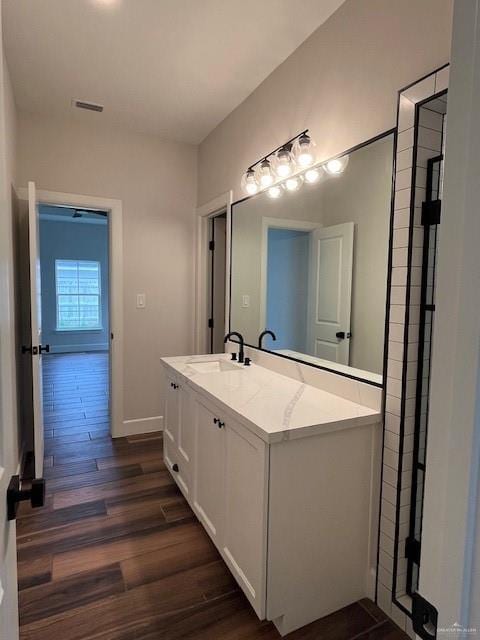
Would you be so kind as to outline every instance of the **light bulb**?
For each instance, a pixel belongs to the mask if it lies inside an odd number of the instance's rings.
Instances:
[[[249,168],[242,178],[242,187],[249,195],[253,195],[257,193],[258,189],[258,184],[256,179],[254,170],[251,168]]]
[[[318,181],[320,177],[320,172],[317,168],[312,168],[305,172],[305,181],[311,184],[312,184]]]
[[[295,158],[299,166],[304,168],[309,166],[314,163],[315,159],[315,144],[308,134],[304,133],[295,141],[294,145],[293,150]]]
[[[287,180],[285,184],[287,190],[290,191],[296,191],[300,186],[302,181],[300,176],[296,176],[288,179]]]
[[[342,173],[345,169],[348,163],[349,158],[347,154],[346,156],[338,158],[333,159],[327,162],[325,169],[329,174],[334,175],[338,175]]]
[[[270,162],[266,159],[262,161],[259,167],[258,172],[260,184],[261,187],[264,188],[268,187],[273,184],[274,180],[274,176],[271,167]]]
[[[276,185],[274,185],[268,189],[268,196],[275,199],[280,197],[282,194],[282,190],[280,186]]]
[[[293,160],[290,151],[289,147],[285,146],[278,151],[275,156],[275,172],[279,177],[284,178],[288,176],[292,173],[293,169]]]

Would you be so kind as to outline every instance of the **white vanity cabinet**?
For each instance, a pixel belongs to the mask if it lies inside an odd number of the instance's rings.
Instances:
[[[164,456],[168,469],[220,553],[260,619],[271,619],[283,635],[368,595],[374,563],[375,509],[374,488],[378,482],[379,413],[299,382],[257,369],[199,375],[173,358],[165,359],[166,389]],[[310,411],[316,411],[316,423],[308,423],[295,431],[294,419],[309,420]],[[280,390],[280,396],[273,398],[271,389]],[[258,413],[252,411],[252,402],[258,402]]]
[[[263,441],[230,418],[226,418],[221,409],[197,397],[194,402],[196,416],[195,423],[195,469],[192,507],[219,550],[259,617],[265,617],[265,586],[266,512],[267,500],[266,491],[267,447]]]

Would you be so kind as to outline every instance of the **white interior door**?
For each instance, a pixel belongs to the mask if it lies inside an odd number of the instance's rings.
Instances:
[[[320,358],[349,365],[349,353],[353,256],[354,223],[345,223],[315,230],[311,235],[311,263],[308,323],[308,352]]]
[[[30,290],[32,365],[34,446],[35,464],[35,477],[40,479],[43,475],[44,441],[43,408],[42,359],[42,348],[41,309],[41,291],[39,241],[39,218],[35,184],[29,181],[28,186],[29,245],[30,271]]]

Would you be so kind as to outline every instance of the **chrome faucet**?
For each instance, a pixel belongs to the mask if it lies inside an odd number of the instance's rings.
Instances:
[[[227,334],[224,339],[224,343],[228,343],[226,342],[233,336],[237,337],[239,341],[240,347],[238,357],[238,362],[240,363],[244,363],[244,339],[242,335],[238,332],[234,331]]]
[[[258,341],[258,347],[259,349],[263,349],[262,343],[265,336],[270,335],[275,342],[276,340],[276,336],[274,332],[270,330],[264,330],[260,335]]]

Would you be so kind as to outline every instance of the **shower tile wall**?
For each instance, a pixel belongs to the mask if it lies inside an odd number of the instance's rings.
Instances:
[[[423,230],[421,223],[421,206],[426,194],[426,174],[427,160],[441,152],[443,115],[416,108],[418,103],[448,88],[448,66],[401,92],[399,97],[397,153],[393,226],[392,258],[389,318],[389,332],[385,410],[382,490],[379,544],[379,560],[377,578],[377,597],[379,606],[413,637],[410,619],[406,613],[411,607],[411,600],[406,594],[406,575],[405,540],[409,531],[411,485],[414,435],[422,262]]]

